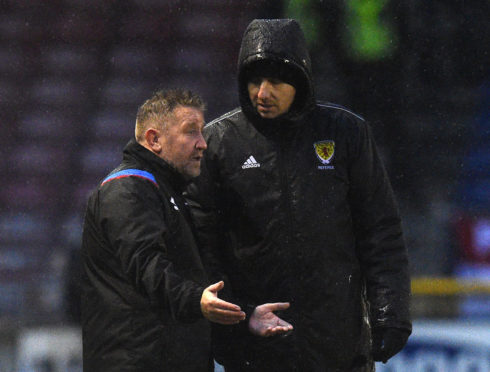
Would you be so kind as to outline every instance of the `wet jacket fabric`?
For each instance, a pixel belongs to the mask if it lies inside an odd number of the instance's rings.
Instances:
[[[201,176],[189,189],[188,197],[203,248],[203,258],[213,280],[225,279],[225,290],[221,295],[250,311],[261,303],[290,301],[291,308],[277,315],[294,325],[294,330],[286,337],[259,338],[248,333],[246,323],[231,327],[213,326],[213,341],[217,360],[234,371],[373,371],[370,333],[371,327],[393,327],[411,331],[408,309],[410,292],[406,249],[403,240],[400,219],[392,190],[368,124],[360,116],[341,106],[315,101],[311,80],[310,62],[296,21],[255,20],[245,32],[239,59],[239,92],[241,107],[209,123],[204,130],[208,147]],[[246,89],[247,71],[254,62],[266,59],[291,64],[303,82],[297,92],[301,105],[296,104],[291,112],[272,120],[261,119],[252,108]]]
[[[187,182],[164,161],[134,141],[125,146],[122,162],[97,188],[89,198],[84,225],[82,255],[83,264],[82,285],[82,314],[84,371],[91,372],[156,371],[201,372],[210,371],[210,339],[208,322],[203,318],[200,309],[200,298],[207,280],[193,235],[188,211],[181,194]]]

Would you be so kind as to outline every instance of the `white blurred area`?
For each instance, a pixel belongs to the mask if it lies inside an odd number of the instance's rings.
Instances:
[[[490,321],[463,321],[434,320],[430,321],[414,321],[413,333],[403,351],[391,359],[387,364],[377,363],[376,372],[403,372],[407,371],[420,372],[490,372]]]
[[[490,372],[490,320],[419,320],[414,322],[413,332],[405,349],[385,364],[377,363],[376,372]],[[0,341],[0,372],[82,372],[82,366],[81,353],[82,347],[80,330],[75,327],[47,327],[21,330],[8,341],[4,340]],[[223,367],[216,363],[214,372],[223,372]]]

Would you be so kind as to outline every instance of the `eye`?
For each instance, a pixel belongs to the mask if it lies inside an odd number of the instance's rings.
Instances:
[[[198,125],[189,125],[184,132],[189,135],[194,136],[199,135],[201,132],[201,130]]]

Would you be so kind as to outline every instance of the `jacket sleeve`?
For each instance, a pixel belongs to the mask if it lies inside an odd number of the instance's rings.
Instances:
[[[356,237],[356,247],[366,285],[367,299],[369,304],[370,320],[373,327],[392,327],[404,329],[411,331],[411,325],[409,313],[410,291],[410,283],[407,253],[403,238],[400,218],[393,191],[388,177],[378,153],[369,125],[361,121],[357,136],[354,136],[353,153],[350,166],[350,188],[349,195]]]
[[[119,259],[123,272],[137,289],[148,296],[150,303],[177,320],[182,321],[193,321],[203,317],[200,308],[200,300],[203,288],[191,280],[187,280],[177,271],[168,254],[165,238],[169,233],[168,224],[164,217],[161,201],[155,190],[155,186],[146,181],[135,178],[127,178],[111,182],[107,185],[100,203],[100,221],[103,232],[114,251],[115,256]]]

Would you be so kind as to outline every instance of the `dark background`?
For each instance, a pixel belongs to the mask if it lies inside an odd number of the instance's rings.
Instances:
[[[489,146],[489,1],[435,1],[413,0],[406,2],[373,0],[293,1],[194,0],[190,1],[4,0],[0,2],[0,148],[0,325],[10,328],[33,324],[78,322],[78,253],[81,241],[81,229],[87,193],[120,161],[122,147],[133,134],[136,108],[158,88],[187,87],[201,94],[208,104],[208,121],[238,105],[235,78],[237,56],[243,31],[253,18],[296,17],[302,24],[309,41],[318,98],[347,106],[370,121],[399,200],[414,277],[466,276],[490,279]],[[380,41],[372,46],[362,39]]]

